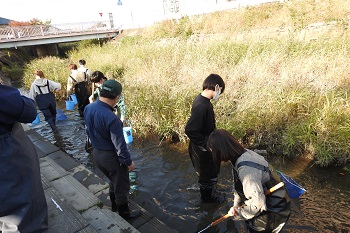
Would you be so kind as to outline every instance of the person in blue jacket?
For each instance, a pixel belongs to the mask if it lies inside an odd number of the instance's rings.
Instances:
[[[40,174],[39,159],[34,145],[24,131],[21,123],[31,123],[36,118],[37,112],[35,103],[32,99],[22,96],[16,88],[0,84],[0,232],[23,232],[28,233],[37,232],[35,233],[47,232],[48,228],[48,211]]]
[[[125,219],[128,219],[137,217],[141,214],[141,210],[130,210],[128,203],[128,194],[130,189],[129,172],[133,170],[135,165],[132,160],[125,141],[123,133],[123,123],[113,111],[118,102],[122,91],[122,87],[120,83],[114,80],[107,80],[102,85],[99,99],[85,107],[84,112],[85,122],[87,127],[86,131],[91,141],[93,148],[93,157],[98,167],[101,171],[110,181],[110,197],[112,205],[112,211],[118,211],[119,215]]]

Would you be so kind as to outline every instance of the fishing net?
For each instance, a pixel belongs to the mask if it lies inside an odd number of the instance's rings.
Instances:
[[[288,194],[290,198],[299,198],[306,190],[300,185],[296,182],[290,177],[287,175],[286,175],[279,171],[277,171],[277,172],[281,178],[284,183],[285,186]]]

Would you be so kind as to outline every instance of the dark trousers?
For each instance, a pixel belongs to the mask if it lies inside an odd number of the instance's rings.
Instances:
[[[128,166],[120,166],[120,164],[115,151],[101,151],[94,149],[93,154],[94,159],[98,167],[101,171],[110,181],[110,193],[115,193],[115,201],[117,205],[121,205],[126,203],[128,201],[127,197],[130,188]]]
[[[282,210],[278,212],[266,211],[264,211],[257,216],[253,218],[246,221],[246,225],[249,233],[277,233],[281,231],[288,220],[290,216],[291,212],[290,206],[290,202],[286,202]]]
[[[202,147],[200,147],[190,142],[189,147],[189,154],[193,165],[196,172],[199,177],[198,183],[199,183],[201,189],[211,189],[215,186],[217,182],[217,178],[220,170],[220,164],[215,164],[212,156],[211,152]]]
[[[54,94],[51,91],[50,93],[37,95],[35,99],[38,107],[39,109],[43,114],[45,118],[45,121],[47,121],[51,127],[55,125],[57,112],[56,109],[56,102]]]

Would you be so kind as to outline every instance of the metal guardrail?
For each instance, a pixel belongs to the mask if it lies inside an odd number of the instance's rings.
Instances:
[[[12,27],[8,26],[4,27],[0,27],[0,42],[10,41],[14,41],[19,39],[28,38],[46,37],[64,35],[78,33],[99,32],[117,30],[122,27],[115,28],[110,26],[115,24],[109,21],[103,22],[105,21],[100,21],[96,22],[89,22],[69,24],[51,25],[43,25],[21,26]]]

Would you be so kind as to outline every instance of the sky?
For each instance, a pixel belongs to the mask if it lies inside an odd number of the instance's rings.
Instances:
[[[50,20],[53,25],[61,24],[100,21],[108,22],[110,13],[111,14],[116,28],[123,24],[122,28],[142,27],[167,18],[179,18],[186,15],[200,14],[212,11],[238,7],[239,6],[272,1],[275,0],[233,0],[231,1],[225,0],[136,0],[1,0],[0,9],[0,17],[6,18],[11,20],[20,21],[27,21],[36,18],[44,22]],[[176,13],[171,12],[175,5],[180,10]],[[119,1],[123,5],[118,5]]]
[[[96,21],[107,20],[109,19],[109,13],[112,13],[114,20],[122,18],[125,21],[131,20],[139,15],[141,12],[148,13],[152,11],[156,5],[160,7],[163,0],[1,0],[0,13],[0,17],[6,18],[11,20],[20,21],[28,21],[34,18],[44,21],[51,20],[51,24],[59,24]],[[118,5],[118,1],[122,1],[122,5]]]

